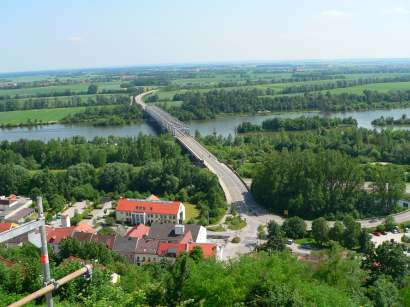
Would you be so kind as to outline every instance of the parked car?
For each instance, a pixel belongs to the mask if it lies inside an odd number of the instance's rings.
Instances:
[[[294,243],[294,240],[290,239],[288,239],[287,242],[288,245],[290,245]]]
[[[378,236],[382,235],[381,234],[380,232],[373,232],[373,235]]]

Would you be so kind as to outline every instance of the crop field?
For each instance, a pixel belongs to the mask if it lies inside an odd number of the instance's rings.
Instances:
[[[62,108],[46,109],[28,110],[18,111],[0,112],[0,124],[16,124],[25,123],[29,120],[34,121],[34,120],[46,122],[52,122],[61,120],[68,115],[78,113],[84,111],[87,107],[73,107],[71,108]]]

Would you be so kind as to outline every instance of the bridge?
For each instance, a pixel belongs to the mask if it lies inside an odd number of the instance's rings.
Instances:
[[[218,177],[219,182],[225,194],[226,199],[228,203],[234,205],[241,217],[246,219],[247,226],[239,231],[227,231],[219,234],[224,235],[230,238],[234,236],[239,236],[242,241],[238,244],[229,243],[225,246],[224,257],[229,258],[244,253],[249,252],[258,240],[257,235],[257,230],[258,226],[273,220],[280,224],[283,222],[283,218],[277,215],[269,214],[255,202],[246,185],[236,173],[236,172],[220,161],[194,138],[189,133],[189,126],[183,123],[163,110],[155,106],[150,106],[144,103],[143,97],[152,93],[152,91],[141,94],[135,97],[135,103],[139,104],[148,115],[165,131],[169,131],[187,151]],[[359,220],[362,226],[367,228],[376,226],[384,222],[384,217],[379,218]],[[410,220],[410,210],[394,215],[393,216],[397,224]],[[311,221],[306,221],[308,228],[311,228]],[[328,223],[332,225],[333,221]]]
[[[220,162],[216,157],[190,135],[190,131],[189,126],[175,118],[163,110],[155,106],[148,105],[143,101],[143,97],[153,92],[147,92],[135,97],[135,103],[141,106],[148,116],[156,122],[162,130],[170,132],[185,149],[213,173],[216,175],[223,190],[228,203],[234,205],[241,217],[246,219],[248,225],[239,231],[227,231],[223,234],[229,237],[238,236],[242,239],[239,244],[227,243],[224,253],[224,257],[233,257],[238,253],[244,253],[249,252],[257,241],[257,229],[260,224],[266,224],[269,220],[274,220],[281,223],[283,219],[279,216],[269,214],[263,209],[257,205],[246,185],[238,175],[225,164]]]

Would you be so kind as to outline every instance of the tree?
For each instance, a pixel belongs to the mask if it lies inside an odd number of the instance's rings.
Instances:
[[[343,234],[343,238],[342,245],[347,248],[352,249],[356,247],[359,243],[359,239],[361,232],[361,227],[360,223],[356,222],[352,216],[347,216],[343,219],[343,223],[345,227],[345,229]]]
[[[396,225],[396,224],[393,217],[391,216],[387,216],[384,221],[384,224],[386,231],[393,231],[395,229]]]
[[[289,238],[296,239],[303,238],[306,232],[306,224],[304,220],[299,217],[292,217],[285,220],[282,226],[282,230]]]
[[[392,280],[399,284],[410,274],[410,259],[404,254],[404,250],[402,246],[396,243],[385,241],[375,249],[370,249],[365,256],[365,260],[363,262],[363,266],[370,271],[373,278],[375,280],[382,275],[390,276]]]
[[[343,233],[344,235],[345,228],[342,223],[341,223],[338,221],[336,221],[333,226],[329,231],[329,239],[338,242],[342,242],[343,238]]]
[[[330,230],[329,229],[328,222],[323,217],[319,217],[321,218],[315,219],[312,223],[312,232],[311,232],[313,237],[318,244],[322,246],[328,242],[329,240],[329,234]]]
[[[285,249],[286,245],[285,237],[283,231],[282,231],[280,226],[274,221],[270,221],[267,226],[267,241],[265,247],[269,252],[274,251],[281,251]]]
[[[371,237],[368,230],[365,228],[363,228],[360,233],[358,240],[360,249],[361,252],[365,253],[374,248],[374,246],[371,240]]]
[[[396,286],[390,279],[385,277],[386,276],[382,276],[376,280],[373,285],[369,287],[368,294],[370,298],[371,298],[373,302],[375,307],[380,307],[401,306],[398,304],[399,300],[399,292]]]
[[[390,165],[386,165],[384,166],[379,166],[375,167],[373,171],[373,175],[374,181],[372,185],[375,200],[379,205],[385,214],[390,214],[394,209],[398,201],[402,196],[405,189],[405,179],[403,171],[397,167]]]
[[[92,85],[89,85],[87,92],[89,94],[96,94],[98,90],[98,86],[94,84],[90,84]]]

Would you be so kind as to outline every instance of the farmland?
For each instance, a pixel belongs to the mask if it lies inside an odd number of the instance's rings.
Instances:
[[[84,111],[86,107],[74,107],[70,108],[59,108],[36,110],[26,110],[18,111],[0,112],[0,123],[3,125],[16,125],[26,123],[30,120],[31,121],[40,121],[44,123],[50,122],[54,122],[62,120],[66,116]]]

